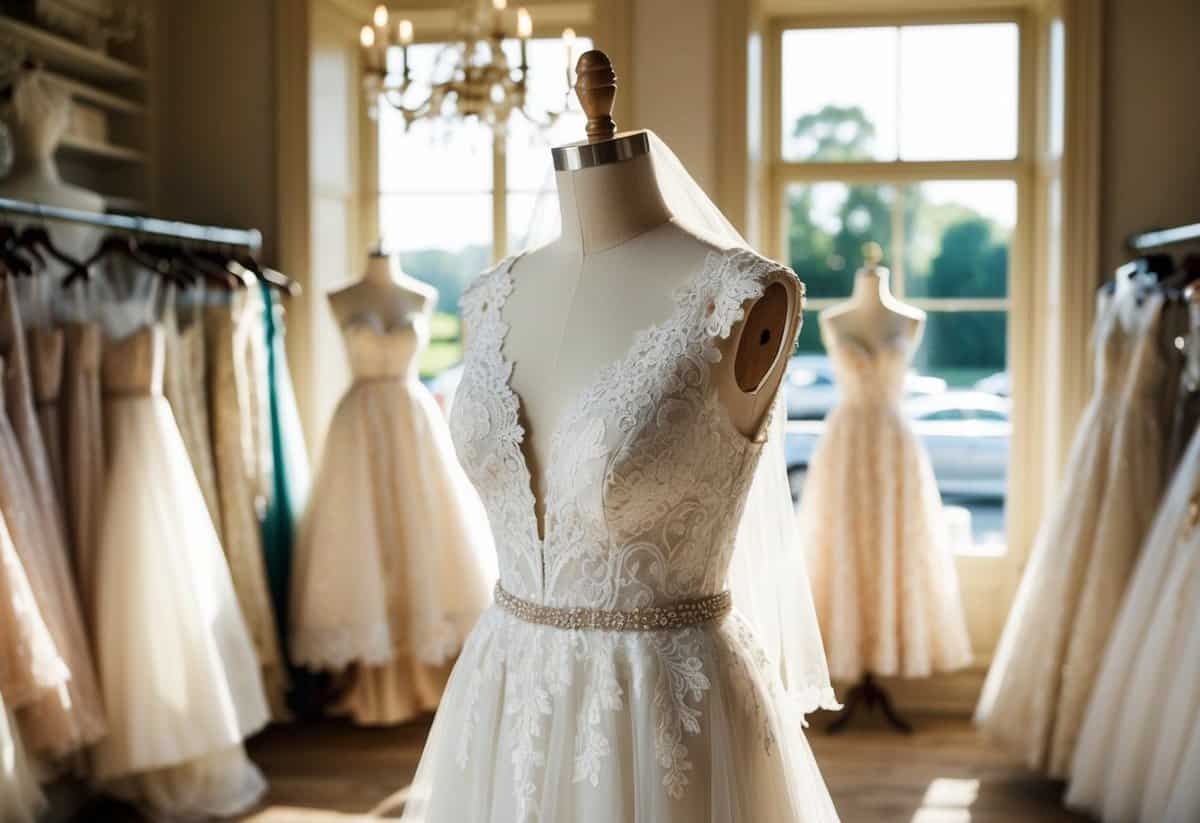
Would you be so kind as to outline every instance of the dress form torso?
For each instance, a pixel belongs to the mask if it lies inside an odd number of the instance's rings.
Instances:
[[[900,301],[891,294],[888,282],[890,271],[869,260],[867,265],[857,273],[853,292],[849,300],[825,310],[819,315],[823,333],[831,331],[843,339],[849,339],[875,352],[896,338],[904,338],[915,344],[924,327],[925,312]]]
[[[675,223],[658,187],[650,156],[642,155],[625,160],[556,174],[563,233],[554,242],[520,257],[513,265],[513,289],[501,312],[508,329],[502,346],[506,360],[514,365],[510,385],[520,399],[520,412],[527,436],[523,445],[540,520],[545,515],[545,482],[553,433],[566,408],[604,368],[622,358],[638,333],[670,316],[675,293],[691,281],[718,249]],[[721,346],[723,358],[712,369],[734,424],[749,436],[756,432],[765,416],[787,359],[776,355],[799,331],[800,286],[781,277],[746,314],[755,346],[739,347],[743,332],[739,327]],[[766,357],[751,357],[741,349],[765,349]]]
[[[387,331],[414,324],[416,315],[430,315],[436,305],[437,291],[433,287],[403,273],[394,258],[378,254],[371,256],[363,277],[357,281],[328,293],[327,298],[339,327],[343,329],[364,318],[376,318]]]

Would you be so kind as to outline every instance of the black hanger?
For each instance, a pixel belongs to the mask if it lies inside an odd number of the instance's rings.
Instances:
[[[83,265],[88,268],[109,257],[116,256],[130,261],[141,267],[157,273],[181,286],[185,287],[191,283],[176,272],[165,262],[141,252],[134,238],[126,235],[110,234],[104,238],[97,250]],[[70,285],[74,278],[74,272],[63,284]]]
[[[85,264],[62,251],[56,247],[45,228],[41,227],[30,226],[22,230],[16,237],[16,247],[29,252],[37,258],[40,264],[44,267],[46,263],[39,252],[43,252],[49,257],[67,267],[69,271],[68,278],[81,272],[83,278],[88,275]]]
[[[33,262],[20,254],[16,246],[16,233],[12,226],[6,225],[0,225],[0,262],[13,276],[29,276],[34,273]],[[38,257],[38,260],[43,267],[45,262]],[[37,252],[33,251],[33,255],[37,256]]]

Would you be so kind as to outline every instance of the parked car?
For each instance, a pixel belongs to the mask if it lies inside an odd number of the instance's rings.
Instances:
[[[837,403],[840,394],[831,362],[827,355],[794,355],[790,359],[783,383],[787,396],[788,420],[822,420]],[[906,376],[904,389],[907,396],[917,396],[937,394],[947,391],[947,383],[943,379],[910,371]]]
[[[948,391],[942,393],[909,398],[904,405],[904,411],[911,421],[914,432],[926,447],[942,496],[985,499],[1003,499],[1006,493],[1009,445],[1011,433],[1010,401],[997,395],[975,391]],[[785,444],[787,462],[793,494],[798,499],[816,442],[824,430],[825,421],[807,420],[788,420]]]
[[[979,380],[974,384],[973,388],[977,391],[999,395],[1005,397],[1011,397],[1011,380],[1009,372],[1005,371],[995,373]]]

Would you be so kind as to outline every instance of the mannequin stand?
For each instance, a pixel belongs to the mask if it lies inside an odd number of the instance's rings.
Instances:
[[[878,706],[887,722],[897,731],[903,734],[913,734],[913,727],[897,713],[888,694],[874,679],[872,674],[866,673],[858,684],[851,689],[847,696],[844,708],[826,730],[831,736],[845,730],[860,704],[868,711]]]

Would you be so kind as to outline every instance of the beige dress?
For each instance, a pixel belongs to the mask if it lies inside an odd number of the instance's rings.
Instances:
[[[82,601],[90,608],[95,548],[105,487],[105,451],[100,371],[103,339],[99,325],[91,322],[68,323],[64,328],[66,344],[61,410],[65,467],[65,505],[76,574]]]
[[[61,329],[47,328],[35,328],[28,333],[28,340],[36,411],[54,484],[57,499],[61,502],[65,500],[65,470],[60,417],[60,398],[62,386],[64,362],[64,334]]]
[[[25,741],[31,749],[58,758],[99,740],[106,731],[104,709],[65,544],[64,529],[33,401],[23,334],[14,293],[0,284],[0,356],[5,357],[5,391],[6,423],[0,433],[0,464],[6,467],[0,478],[0,505],[57,648],[67,664],[71,677],[65,687],[19,710],[18,718]]]
[[[220,503],[223,543],[231,570],[235,589],[263,670],[263,681],[275,720],[288,717],[284,699],[287,682],[266,575],[258,511],[261,499],[260,460],[262,449],[256,424],[254,374],[249,352],[250,336],[261,317],[261,305],[250,290],[234,293],[231,304],[206,309],[206,333],[209,362],[209,388],[215,469]]]
[[[844,398],[830,414],[811,461],[798,518],[803,544],[808,551],[814,596],[832,677],[850,681],[868,674],[916,678],[961,667],[970,663],[971,651],[952,552],[945,529],[941,499],[926,451],[915,435],[901,407],[904,378],[912,358],[912,341],[902,335],[870,349],[822,324],[822,331]]]
[[[180,329],[179,310],[169,301],[164,318],[164,328],[166,343],[164,391],[175,417],[207,507],[220,535],[221,513],[215,473],[209,415],[207,405],[207,371],[203,318],[196,318],[184,328]]]

